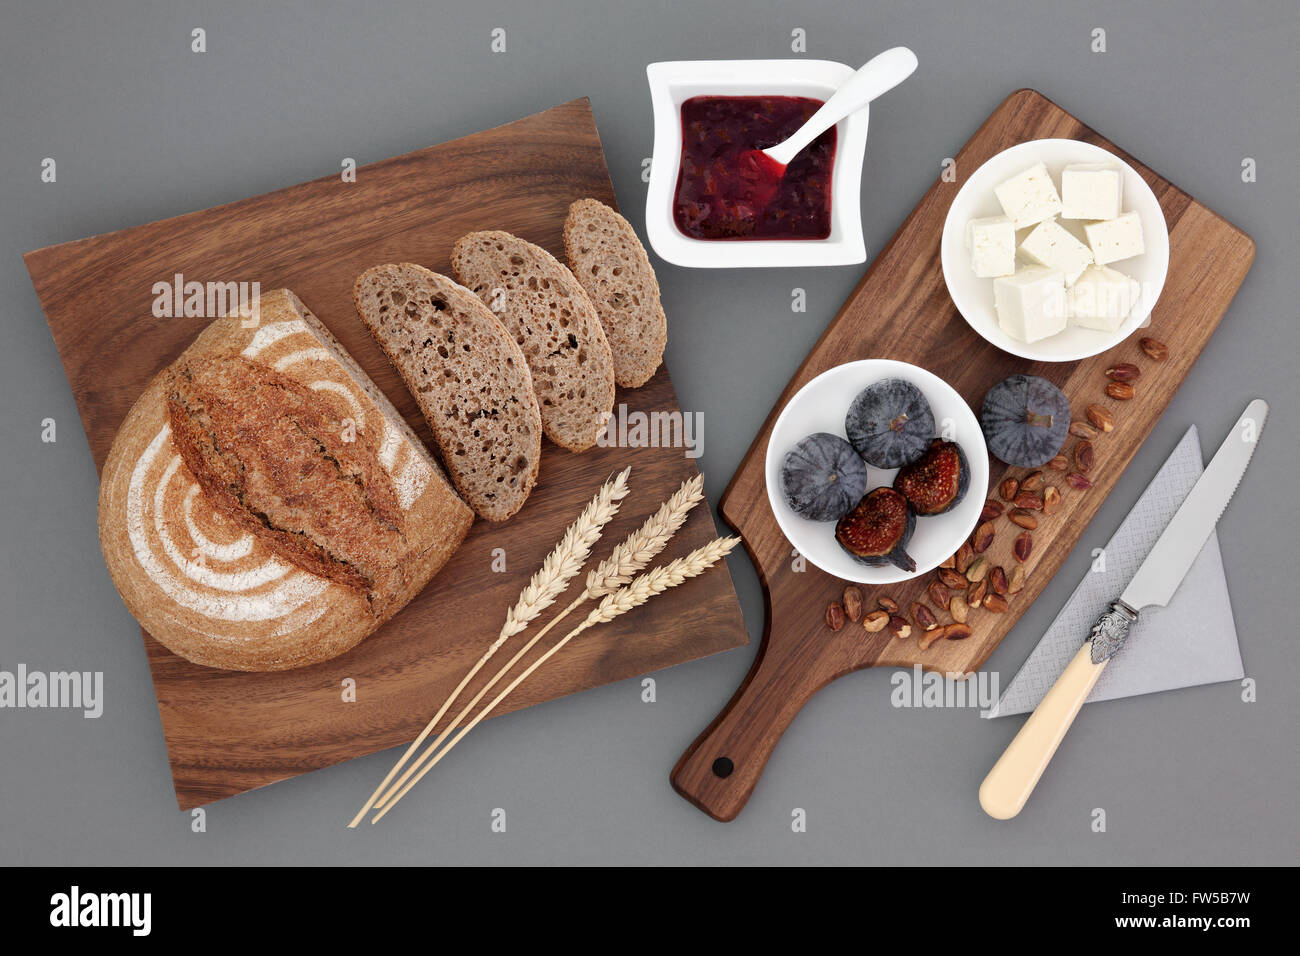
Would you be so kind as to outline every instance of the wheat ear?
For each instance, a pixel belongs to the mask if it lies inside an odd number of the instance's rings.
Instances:
[[[568,528],[560,541],[550,553],[522,591],[516,603],[509,611],[497,638],[470,670],[397,762],[349,825],[354,829],[370,809],[381,805],[401,781],[384,793],[389,784],[432,731],[434,727],[476,674],[507,640],[523,630],[551,605],[586,562],[604,527],[619,510],[619,504],[628,493],[627,479],[632,468],[628,467],[605,482],[580,515]],[[402,780],[410,776],[409,769]],[[444,739],[447,731],[437,739]]]
[[[697,474],[682,483],[670,498],[636,530],[616,546],[607,557],[588,574],[584,591],[529,642],[529,648],[584,602],[606,596],[628,582],[660,553],[686,520],[694,506],[703,500],[702,475]]]
[[[652,597],[701,574],[728,554],[741,541],[736,536],[716,539],[684,556],[636,577],[628,584],[606,595],[582,622],[536,660],[517,677],[465,727],[395,795],[391,796],[370,822],[376,823],[394,806],[462,739],[485,718],[517,687],[572,639],[591,627],[611,620],[643,604]]]

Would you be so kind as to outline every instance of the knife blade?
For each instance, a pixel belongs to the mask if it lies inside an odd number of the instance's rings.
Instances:
[[[1268,403],[1256,398],[1244,411],[1121,595],[1098,619],[1084,644],[1009,745],[980,786],[979,797],[983,810],[995,819],[1009,819],[1020,812],[1110,658],[1124,645],[1130,626],[1144,607],[1167,605],[1191,567],[1230,500],[1252,458],[1268,412]]]
[[[1166,606],[1209,537],[1251,460],[1269,410],[1266,401],[1257,398],[1249,404],[1157,541],[1121,596],[1121,601],[1136,612],[1149,606]]]

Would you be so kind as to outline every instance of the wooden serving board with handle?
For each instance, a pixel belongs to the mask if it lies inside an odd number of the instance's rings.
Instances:
[[[26,254],[26,262],[61,356],[97,466],[101,468],[117,428],[149,380],[180,353],[207,323],[207,318],[154,318],[152,285],[181,273],[188,281],[258,281],[264,291],[287,285],[327,325],[427,442],[432,437],[408,391],[359,320],[351,300],[354,280],[366,267],[390,261],[414,261],[446,274],[453,241],[474,229],[507,229],[563,257],[562,227],[571,201],[590,196],[614,205],[614,195],[590,104],[583,98],[491,130],[363,167],[349,184],[336,175],[247,200]],[[476,521],[461,549],[416,599],[376,634],[333,661],[297,670],[259,674],[207,669],[188,663],[145,635],[178,801],[184,809],[411,740],[498,633],[502,619],[535,569],[608,475],[631,465],[631,493],[595,553],[600,558],[697,469],[682,447],[597,447],[577,456],[545,444],[537,487],[522,511],[503,525]],[[502,713],[742,645],[748,639],[725,565],[574,641],[502,703]],[[615,396],[633,412],[670,414],[680,411],[668,373],[663,367],[647,385]],[[664,556],[675,557],[715,536],[708,507],[697,507]],[[467,701],[497,668],[487,667],[465,693]],[[519,666],[526,666],[550,645],[543,641]],[[502,664],[519,644],[503,647]]]
[[[1254,243],[1246,235],[1037,92],[1020,89],[1001,104],[956,156],[957,182],[936,181],[878,257],[792,379],[743,460],[720,504],[721,515],[740,533],[758,569],[767,599],[766,629],[756,661],[734,697],[679,761],[671,776],[675,790],[713,818],[730,821],[742,810],[781,734],[812,695],[837,677],[870,666],[921,667],[960,676],[977,670],[1060,566],[1169,402],[1224,315],[1253,261]],[[796,572],[792,547],[779,529],[767,500],[763,470],[767,445],[776,417],[796,391],[815,376],[842,363],[865,358],[891,358],[920,365],[948,381],[977,412],[989,387],[1013,373],[1027,373],[1047,378],[1066,391],[1075,419],[1084,420],[1086,406],[1097,403],[1114,414],[1115,428],[1095,439],[1096,464],[1087,474],[1093,487],[1081,491],[1067,485],[1065,473],[1043,468],[1047,483],[1058,488],[1063,500],[1052,514],[1037,513],[1023,591],[1009,596],[1006,611],[971,610],[968,622],[973,633],[964,640],[939,639],[923,650],[917,627],[906,640],[850,622],[835,632],[824,621],[829,602],[842,600],[845,583],[812,567]],[[1004,353],[978,336],[961,318],[947,293],[940,264],[940,237],[946,213],[964,177],[1008,146],[1042,138],[1072,138],[1099,145],[1128,161],[1155,191],[1171,232],[1168,279],[1147,328],[1101,356],[1074,363],[1036,363]],[[905,584],[863,589],[867,611],[883,596],[895,600],[906,617],[914,601],[931,607],[942,626],[952,619],[926,595],[934,572]],[[1010,574],[1015,566],[1012,543],[1021,530],[1004,516],[994,519],[995,538],[984,557]],[[1122,361],[1141,367],[1135,398],[1123,402],[1106,396],[1107,368]],[[990,460],[990,497],[1006,476],[1023,477],[1029,471]],[[1150,360],[1138,345],[1142,336],[1151,336],[1169,346],[1166,361]],[[1062,451],[1071,456],[1076,439],[1071,437]]]

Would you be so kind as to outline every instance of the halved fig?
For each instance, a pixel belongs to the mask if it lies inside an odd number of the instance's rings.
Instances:
[[[963,451],[958,444],[935,437],[923,456],[915,462],[900,469],[892,486],[905,497],[915,512],[922,517],[942,514],[952,509],[964,498],[970,483],[970,469]]]
[[[916,516],[903,495],[891,488],[881,487],[871,491],[849,512],[838,521],[836,527],[836,541],[857,561],[872,566],[893,565],[907,572],[915,571],[915,562],[905,549],[915,530]]]

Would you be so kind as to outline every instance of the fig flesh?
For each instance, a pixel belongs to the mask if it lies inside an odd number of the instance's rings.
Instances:
[[[892,565],[906,572],[915,571],[915,562],[905,549],[915,530],[916,516],[903,495],[891,488],[881,487],[871,491],[850,511],[836,523],[836,540],[846,552],[856,560],[870,566]]]
[[[970,485],[970,469],[965,454],[958,444],[935,437],[923,457],[899,470],[893,484],[894,489],[901,493],[919,516],[939,515],[949,511],[962,501]]]

